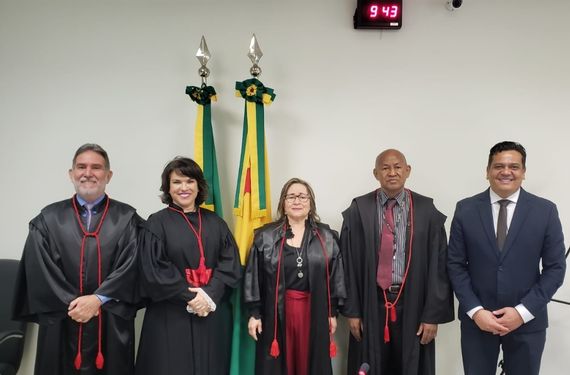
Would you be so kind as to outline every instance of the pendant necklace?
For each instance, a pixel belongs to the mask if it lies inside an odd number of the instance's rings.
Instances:
[[[296,261],[297,263],[297,276],[299,279],[303,278],[304,275],[302,269],[303,264],[302,251],[302,247],[298,248],[294,248],[297,255]]]
[[[297,276],[300,280],[304,277],[303,268],[302,270],[303,264],[303,245],[306,239],[304,234],[303,236],[298,247],[293,246],[293,237],[295,237],[291,227],[288,228],[289,234],[288,239],[290,240],[289,245],[294,249],[297,256],[296,259]]]

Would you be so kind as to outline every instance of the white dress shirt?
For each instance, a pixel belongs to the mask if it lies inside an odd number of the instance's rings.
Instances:
[[[490,193],[490,203],[492,207],[493,224],[494,228],[496,234],[500,204],[498,203],[502,198],[491,189],[489,189]],[[506,199],[512,202],[507,205],[507,235],[509,229],[520,193],[520,188],[514,193]],[[526,323],[535,318],[530,312],[522,303],[514,307],[518,312],[522,318],[524,323]],[[472,320],[475,312],[484,308],[481,306],[477,306],[466,313]]]

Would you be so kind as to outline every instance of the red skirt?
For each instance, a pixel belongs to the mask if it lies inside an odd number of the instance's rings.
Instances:
[[[291,290],[286,290],[285,297],[285,308],[286,351],[287,375],[308,375],[309,343],[311,313],[310,292]]]

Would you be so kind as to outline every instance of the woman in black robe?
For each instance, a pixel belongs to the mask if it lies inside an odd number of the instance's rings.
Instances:
[[[227,375],[229,371],[231,351],[232,321],[230,301],[231,289],[238,285],[241,277],[241,270],[237,246],[225,222],[214,213],[198,206],[206,200],[207,184],[200,168],[192,159],[177,157],[166,166],[162,174],[162,201],[169,206],[148,217],[147,229],[143,234],[140,266],[142,278],[143,295],[148,298],[137,358],[136,375],[177,374],[191,375],[196,374]]]
[[[338,235],[328,225],[320,223],[317,215],[314,194],[308,183],[294,177],[286,183],[282,189],[278,206],[278,220],[256,231],[253,245],[247,262],[244,286],[244,296],[250,315],[248,326],[249,335],[257,341],[256,352],[256,374],[296,375],[315,374],[332,374],[331,359],[337,352],[333,337],[336,327],[337,307],[346,297],[341,256],[338,245]]]

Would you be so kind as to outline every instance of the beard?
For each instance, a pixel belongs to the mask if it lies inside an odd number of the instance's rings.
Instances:
[[[75,189],[76,193],[84,200],[91,201],[99,197],[104,194],[105,190],[105,185],[100,181],[93,179],[85,179],[73,182]]]

